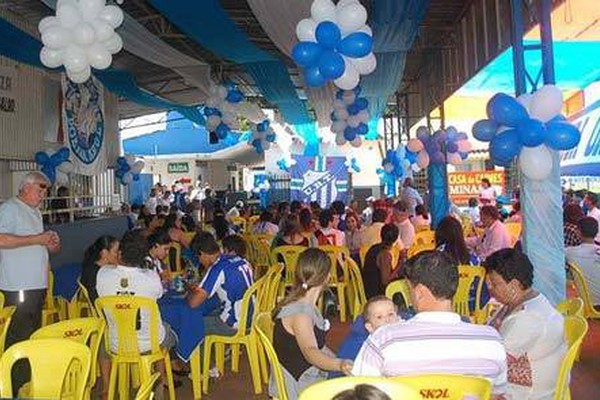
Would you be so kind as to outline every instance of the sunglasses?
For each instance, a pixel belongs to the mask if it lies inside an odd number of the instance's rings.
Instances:
[[[36,183],[37,186],[42,189],[47,189],[48,187],[48,185],[44,183]]]

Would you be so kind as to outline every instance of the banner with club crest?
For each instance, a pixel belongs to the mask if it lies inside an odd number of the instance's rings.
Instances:
[[[299,155],[292,155],[296,162],[291,168],[291,179],[290,183],[291,195],[292,200],[306,201],[310,202],[315,201],[319,203],[323,208],[329,207],[331,203],[336,200],[346,201],[348,186],[348,171],[345,164],[346,160],[345,157],[314,157]]]

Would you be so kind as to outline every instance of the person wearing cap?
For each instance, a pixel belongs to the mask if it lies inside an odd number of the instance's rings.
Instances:
[[[238,200],[232,208],[227,212],[226,217],[227,221],[231,223],[233,219],[238,218],[241,216],[241,212],[239,212],[243,209],[244,205],[244,201]]]
[[[372,218],[374,210],[374,205],[375,197],[371,196],[370,196],[365,199],[367,203],[367,207],[362,211],[361,217],[365,225],[371,225],[372,221]]]

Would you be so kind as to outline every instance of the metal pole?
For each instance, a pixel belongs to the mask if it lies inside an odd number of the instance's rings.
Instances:
[[[554,61],[553,50],[552,28],[551,23],[552,0],[542,0],[540,7],[540,33],[541,39],[542,61],[543,80],[545,84],[555,84],[555,79]]]
[[[516,96],[519,96],[527,91],[526,82],[526,76],[524,56],[524,49],[522,40],[524,33],[523,15],[522,4],[522,0],[511,0],[512,22],[512,34],[513,56],[515,88]]]

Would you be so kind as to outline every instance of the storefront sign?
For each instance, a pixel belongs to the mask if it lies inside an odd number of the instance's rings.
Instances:
[[[167,169],[169,174],[170,173],[188,173],[189,171],[189,164],[186,162],[177,162],[173,163],[168,163]]]
[[[9,113],[14,114],[16,110],[16,89],[15,85],[16,83],[16,79],[15,68],[12,67],[0,66],[0,114]]]
[[[477,172],[454,172],[448,173],[449,192],[451,200],[457,205],[467,205],[470,198],[478,198],[482,179],[487,178],[495,189],[498,195],[505,192],[505,171],[479,171]]]

